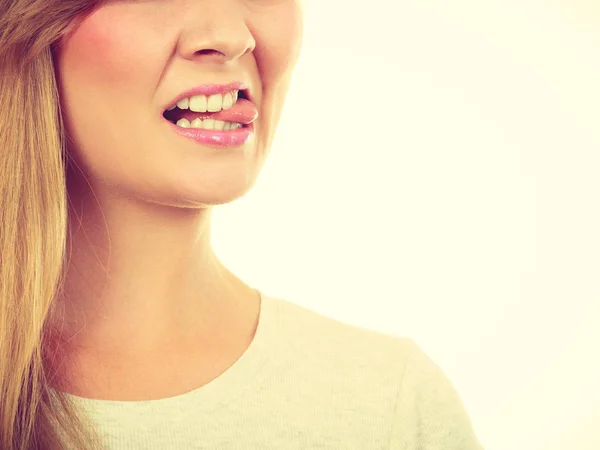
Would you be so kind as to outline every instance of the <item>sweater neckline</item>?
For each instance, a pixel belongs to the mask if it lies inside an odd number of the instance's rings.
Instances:
[[[132,401],[91,399],[64,392],[66,397],[85,411],[96,417],[106,416],[114,420],[121,414],[126,415],[137,414],[146,415],[159,412],[163,415],[169,413],[173,415],[189,413],[191,407],[195,411],[201,410],[206,411],[223,405],[235,398],[251,385],[252,381],[267,364],[277,340],[275,336],[275,331],[277,324],[278,305],[274,299],[264,295],[260,290],[256,289],[260,298],[260,309],[257,327],[252,341],[244,353],[223,373],[206,384],[189,392],[175,396],[159,399]]]

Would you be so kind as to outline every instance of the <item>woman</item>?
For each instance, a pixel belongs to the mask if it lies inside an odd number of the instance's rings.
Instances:
[[[397,338],[343,324],[280,299],[271,298],[244,283],[220,262],[210,246],[211,207],[238,199],[253,186],[269,150],[301,43],[301,0],[0,0],[0,152],[0,362],[0,449],[110,449],[291,448],[480,449],[460,399],[440,369],[409,338]]]

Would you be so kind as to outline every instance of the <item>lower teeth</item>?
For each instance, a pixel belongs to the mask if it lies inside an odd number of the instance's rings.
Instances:
[[[243,125],[239,123],[222,121],[211,119],[196,119],[191,122],[187,119],[184,118],[177,121],[175,125],[185,128],[194,128],[212,130],[222,131],[226,131],[235,130],[242,127]]]

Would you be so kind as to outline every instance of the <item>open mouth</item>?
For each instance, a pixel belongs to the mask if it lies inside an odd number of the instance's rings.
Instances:
[[[239,110],[244,107],[244,103],[249,101],[247,93],[243,90],[234,90],[232,91],[208,96],[206,95],[197,95],[183,99],[163,112],[163,117],[170,122],[184,128],[201,128],[211,130],[228,131],[248,126],[246,124],[247,120],[239,116]],[[236,118],[240,120],[236,122]]]

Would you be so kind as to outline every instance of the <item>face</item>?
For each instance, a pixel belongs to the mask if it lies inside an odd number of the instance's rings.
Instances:
[[[54,54],[63,116],[68,137],[68,151],[95,190],[111,190],[113,194],[161,204],[185,207],[225,203],[243,195],[254,183],[267,154],[278,122],[292,72],[299,54],[302,29],[300,0],[111,0],[102,4],[62,41]],[[248,139],[244,142],[223,147],[196,141],[180,134],[176,125],[164,118],[163,112],[189,90],[204,85],[224,85],[239,81],[248,85],[251,104],[258,114]]]

